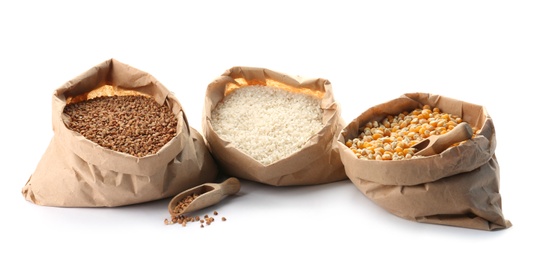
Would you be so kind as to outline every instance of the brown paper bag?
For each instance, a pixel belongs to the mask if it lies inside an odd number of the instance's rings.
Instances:
[[[189,126],[183,108],[175,96],[151,75],[115,60],[110,59],[94,67],[55,90],[52,99],[52,121],[54,136],[32,175],[22,189],[22,193],[26,200],[39,205],[66,207],[113,207],[146,202],[173,196],[182,191],[196,185],[215,180],[217,168],[201,134]],[[80,134],[67,128],[63,119],[63,110],[68,102],[84,100],[92,97],[112,94],[145,95],[153,97],[159,104],[169,106],[178,119],[177,135],[160,149],[157,153],[141,157],[137,157],[105,148],[87,139]]]
[[[501,196],[499,192],[499,166],[495,155],[496,143],[496,135],[492,119],[483,106],[477,105],[441,96],[423,93],[408,93],[398,98],[371,108],[364,112],[345,127],[338,138],[338,145],[341,150],[341,158],[349,178],[364,195],[388,211],[400,217],[414,221],[485,230],[505,229],[513,225],[503,217],[501,203]],[[458,115],[465,121],[481,130],[476,136],[462,144],[448,149],[437,155],[421,158],[393,161],[381,161],[358,159],[352,151],[345,145],[345,141],[356,137],[359,133],[359,127],[373,120],[380,120],[389,115],[396,115],[404,111],[411,111],[424,105],[436,106],[444,112]]]
[[[336,138],[343,127],[344,123],[340,115],[340,106],[334,101],[332,86],[328,80],[317,78],[307,79],[291,76],[263,68],[241,67],[233,67],[209,84],[207,88],[203,113],[203,131],[210,149],[221,171],[228,175],[274,186],[307,185],[327,183],[347,179],[340,158],[338,149],[336,145]],[[321,108],[323,109],[323,128],[309,139],[301,150],[271,164],[264,165],[236,148],[229,142],[223,139],[213,130],[211,122],[212,118],[212,111],[231,89],[249,85],[271,86],[291,89],[297,91],[309,91],[320,92],[322,96]]]

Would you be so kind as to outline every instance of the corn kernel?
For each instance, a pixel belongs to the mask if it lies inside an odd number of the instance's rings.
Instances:
[[[462,122],[462,118],[452,114],[444,113],[438,108],[432,108],[428,105],[424,105],[422,109],[415,109],[412,111],[404,111],[396,115],[389,115],[381,120],[368,122],[360,129],[360,133],[357,138],[349,139],[344,143],[351,149],[357,158],[368,160],[397,160],[410,159],[416,153],[416,149],[410,147],[422,140],[432,135],[437,135],[444,134],[450,131],[458,124]],[[474,136],[479,130],[473,127]],[[457,143],[453,145],[458,145],[461,143]]]
[[[380,155],[384,154],[385,150],[383,147],[378,147],[374,149],[375,154],[379,154]]]
[[[381,158],[383,160],[392,160],[392,154],[390,153],[386,153],[382,155]]]
[[[377,121],[373,121],[372,125],[374,125],[372,126],[376,128],[380,125],[379,124]]]

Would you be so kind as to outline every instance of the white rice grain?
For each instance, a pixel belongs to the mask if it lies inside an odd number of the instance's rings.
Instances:
[[[296,93],[274,87],[264,86],[246,86],[235,90],[225,97],[215,108],[212,112],[212,125],[215,132],[223,139],[230,142],[238,149],[263,164],[267,165],[284,158],[300,150],[310,137],[315,134],[323,127],[322,118],[321,99],[301,93]]]

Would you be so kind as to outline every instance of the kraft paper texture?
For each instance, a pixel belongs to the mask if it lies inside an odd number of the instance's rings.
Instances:
[[[319,78],[304,78],[297,76],[293,76],[263,68],[245,67],[232,67],[211,82],[208,86],[206,92],[202,123],[204,135],[208,145],[221,171],[228,175],[274,186],[309,185],[327,183],[347,179],[336,143],[336,138],[345,124],[341,117],[339,104],[335,101],[331,84],[328,80]],[[321,106],[323,110],[323,121],[324,127],[310,138],[301,150],[287,157],[268,165],[262,164],[233,146],[231,142],[222,139],[213,129],[211,123],[211,112],[227,93],[233,89],[250,85],[273,86],[295,91],[314,93],[322,98]]]
[[[497,143],[495,130],[492,119],[483,106],[477,105],[438,95],[423,93],[408,93],[397,98],[370,108],[362,113],[345,127],[338,137],[338,145],[341,151],[341,158],[349,178],[362,193],[377,204],[391,213],[403,218],[414,221],[484,230],[497,230],[512,227],[511,222],[505,219],[502,210],[502,202],[499,190],[500,178],[500,169],[495,153]],[[358,159],[345,144],[346,140],[354,138],[359,134],[359,127],[372,120],[379,120],[389,115],[396,115],[404,111],[411,111],[426,104],[440,109],[444,112],[458,115],[465,121],[481,130],[476,136],[459,146],[451,147],[439,154],[426,157],[395,161],[379,161]]]
[[[217,166],[210,153],[203,137],[199,132],[188,125],[187,119],[180,103],[174,95],[151,75],[116,60],[110,59],[92,68],[55,90],[52,96],[52,123],[54,135],[48,147],[38,164],[35,170],[21,191],[25,199],[37,205],[64,207],[113,207],[146,202],[171,197],[184,190],[203,183],[214,181],[218,172]],[[167,143],[155,154],[142,157],[137,157],[105,148],[87,139],[80,134],[67,128],[64,121],[63,110],[68,102],[76,102],[101,95],[145,95],[153,97],[159,104],[169,106],[178,119],[177,136]]]

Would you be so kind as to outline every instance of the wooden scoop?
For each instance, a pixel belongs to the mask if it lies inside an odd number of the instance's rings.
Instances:
[[[240,189],[240,183],[237,178],[231,177],[221,183],[207,183],[196,186],[180,193],[173,197],[168,205],[169,212],[172,216],[176,216],[201,209],[218,203],[228,195],[236,194]],[[189,196],[193,196],[195,194],[195,198],[179,211],[175,213],[175,209],[180,202]]]
[[[433,135],[412,146],[411,148],[416,148],[417,152],[413,155],[429,156],[439,154],[445,150],[452,145],[458,142],[464,141],[471,138],[473,134],[473,130],[469,124],[463,121],[450,131],[444,134],[440,135]]]

